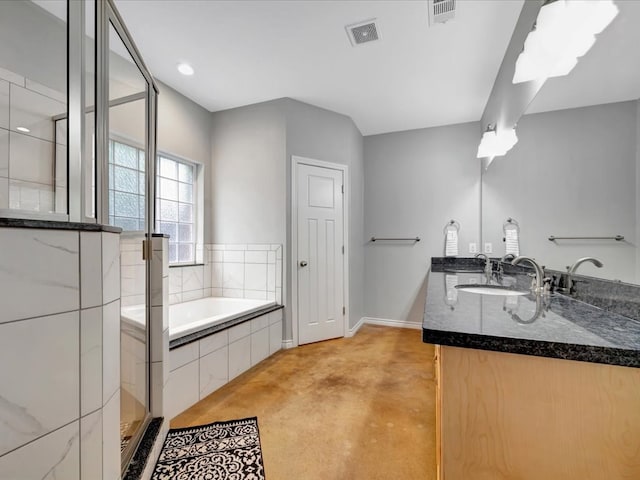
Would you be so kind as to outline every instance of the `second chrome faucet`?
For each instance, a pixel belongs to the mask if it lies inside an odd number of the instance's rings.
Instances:
[[[533,258],[526,256],[518,256],[511,261],[512,265],[517,265],[522,262],[526,262],[530,263],[533,267],[535,271],[535,287],[532,288],[536,294],[546,292],[546,287],[544,269]]]

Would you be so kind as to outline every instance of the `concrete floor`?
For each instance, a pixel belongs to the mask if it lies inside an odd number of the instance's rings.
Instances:
[[[327,341],[278,352],[173,419],[172,428],[192,426],[218,421],[257,416],[259,424],[267,480],[430,480],[436,478],[435,457],[435,393],[433,347],[421,342],[421,331],[364,325],[353,338]]]

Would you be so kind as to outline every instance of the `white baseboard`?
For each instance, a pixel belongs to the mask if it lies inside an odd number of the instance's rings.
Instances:
[[[355,325],[348,330],[346,336],[347,338],[352,337],[354,336],[364,323],[366,317],[362,317]]]
[[[283,340],[282,345],[282,349],[290,349],[295,347],[293,340]]]
[[[363,317],[362,321],[366,324],[384,326],[395,327],[399,328],[420,329],[422,328],[422,324],[420,323],[411,322],[399,320],[389,319],[376,318],[372,317]]]

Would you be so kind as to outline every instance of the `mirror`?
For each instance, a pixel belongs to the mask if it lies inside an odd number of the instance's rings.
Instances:
[[[640,111],[640,54],[637,47],[640,43],[640,2],[615,0],[620,12],[613,22],[598,36],[595,44],[568,76],[548,79],[517,124],[518,144],[503,157],[496,158],[482,175],[482,218],[483,242],[492,242],[494,255],[499,257],[505,254],[504,225],[509,217],[519,222],[520,254],[532,256],[548,268],[563,271],[580,257],[594,256],[603,262],[601,269],[588,262],[580,266],[579,274],[640,284],[640,254],[637,247],[640,230]],[[549,237],[573,237],[553,240]]]
[[[67,213],[67,119],[67,46],[66,1],[37,3],[27,1],[23,2],[0,2],[0,211],[5,215],[48,216]],[[55,11],[55,15],[44,7]]]

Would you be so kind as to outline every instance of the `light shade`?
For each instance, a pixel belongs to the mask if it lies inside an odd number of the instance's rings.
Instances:
[[[524,44],[524,49],[517,59],[513,83],[519,83],[534,80],[543,80],[547,78],[567,75],[575,67],[579,58],[585,55],[594,44],[596,40],[595,36],[603,31],[617,15],[619,10],[612,0],[557,0],[543,6],[538,15],[535,28],[527,37]]]
[[[178,71],[182,74],[186,76],[190,76],[194,74],[194,70],[192,66],[190,64],[186,63],[181,63],[177,65],[177,67]]]
[[[483,135],[479,147],[478,146],[477,158],[488,158],[492,157],[503,156],[516,144],[518,140],[515,129],[508,129],[499,131],[493,130],[487,130]]]

